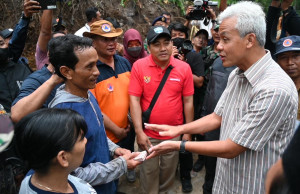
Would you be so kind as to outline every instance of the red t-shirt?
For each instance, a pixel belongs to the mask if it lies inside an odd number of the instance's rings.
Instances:
[[[188,64],[173,57],[171,57],[169,65],[171,65],[174,67],[170,73],[166,82],[153,108],[149,119],[149,123],[156,124],[180,125],[183,124],[183,96],[189,96],[193,95],[194,91],[193,78],[191,70]],[[162,79],[167,68],[163,70],[157,65],[154,62],[151,55],[135,62],[132,69],[131,74],[129,89],[129,94],[134,96],[141,97],[141,105],[142,111],[147,110],[154,95]],[[144,129],[145,134],[152,138],[159,139],[170,139],[173,137],[163,137],[158,134],[158,132],[146,129]]]

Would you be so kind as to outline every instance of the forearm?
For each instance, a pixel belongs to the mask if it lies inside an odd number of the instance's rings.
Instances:
[[[111,120],[105,113],[102,113],[103,115],[105,129],[111,132],[116,136],[118,136],[120,130],[124,130],[119,127],[112,121]]]
[[[99,185],[101,184],[105,184],[117,179],[127,172],[127,164],[124,158],[123,157],[119,157],[105,164],[99,162],[95,163],[92,163],[85,167],[79,167],[72,172],[72,176],[73,175],[87,182],[93,186]]]
[[[14,62],[17,62],[20,57],[21,56],[25,46],[25,42],[27,38],[28,24],[29,26],[30,19],[25,19],[21,18],[15,28],[11,39],[9,42],[9,48],[10,56]]]
[[[130,96],[130,112],[131,116],[134,126],[136,134],[143,132],[142,121],[142,111],[141,107],[140,102],[135,100],[136,97]]]
[[[194,86],[197,88],[201,88],[203,86],[204,78],[203,76],[197,76],[193,74],[193,78]]]
[[[185,150],[190,152],[199,154],[213,157],[217,157],[231,159],[236,157],[240,154],[247,150],[247,148],[241,146],[233,142],[229,139],[228,139],[224,141],[199,141],[195,142],[189,141],[185,143]],[[174,150],[180,150],[180,147],[181,141],[177,141],[175,142],[169,142],[174,145],[173,146]]]
[[[45,52],[47,51],[47,47],[48,43],[51,38],[52,27],[52,23],[53,11],[51,10],[44,10],[42,15],[41,22],[41,28],[38,40],[38,45],[41,51]]]
[[[51,92],[55,87],[58,84],[53,83],[50,79],[48,80],[37,89],[34,92],[18,101],[11,109],[11,117],[14,122],[17,122],[30,113],[35,111],[41,108],[49,96]]]
[[[212,113],[202,118],[187,124],[180,126],[181,130],[180,134],[203,134],[216,129],[220,127],[222,118],[214,113]]]

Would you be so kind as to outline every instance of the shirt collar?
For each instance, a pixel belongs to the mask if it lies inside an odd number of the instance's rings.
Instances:
[[[98,59],[97,64],[97,66],[105,66],[103,65],[109,66],[105,63],[104,63]],[[118,57],[117,59],[116,54],[113,55],[115,65],[115,67],[118,62]]]
[[[236,74],[241,77],[245,77],[248,80],[252,87],[254,87],[259,81],[262,78],[265,73],[266,68],[269,66],[270,62],[272,59],[270,52],[271,51],[266,50],[266,54],[260,59],[256,62],[249,68],[244,72],[241,69],[237,68],[236,70]]]

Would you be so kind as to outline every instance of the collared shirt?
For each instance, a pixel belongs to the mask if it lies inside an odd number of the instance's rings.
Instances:
[[[90,32],[90,26],[86,23],[84,26],[74,33],[74,35],[78,36],[83,37],[83,33],[86,32]]]
[[[264,181],[267,170],[276,162],[286,147],[293,133],[294,126],[297,113],[297,106],[298,100],[297,91],[294,83],[290,78],[271,57],[269,50],[268,53],[244,72],[238,68],[231,73],[228,82],[227,86],[219,101],[215,110],[216,114],[222,117],[220,136],[220,140],[224,140],[231,139],[233,142],[249,149],[232,159],[218,158],[214,184],[213,193],[243,194],[264,193]]]
[[[118,55],[114,55],[114,69],[108,65],[98,60],[97,67],[100,72],[100,74],[97,79],[97,83],[95,89],[91,90],[96,98],[100,108],[102,112],[106,114],[118,127],[123,128],[127,128],[128,124],[128,117],[127,117],[129,109],[129,98],[128,89],[130,77],[131,66],[128,60]],[[110,130],[106,130],[107,135],[112,142],[117,143],[120,141]]]
[[[168,65],[172,65],[173,67],[163,88],[154,106],[149,119],[149,123],[160,124],[178,125],[183,124],[183,103],[182,96],[189,96],[193,95],[194,91],[193,78],[191,70],[188,64],[175,58],[172,56]],[[132,68],[129,89],[129,95],[137,96],[140,97],[142,112],[147,110],[154,95],[164,75],[167,68],[163,70],[153,61],[152,54],[135,62]],[[155,131],[144,129],[145,134],[156,139],[170,139],[173,137],[162,137]]]

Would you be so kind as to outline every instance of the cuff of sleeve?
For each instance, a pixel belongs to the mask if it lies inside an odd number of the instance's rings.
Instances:
[[[123,159],[125,158],[121,156],[119,157],[122,161],[122,164],[123,168],[125,171],[126,174],[127,172],[127,163],[125,159]]]

